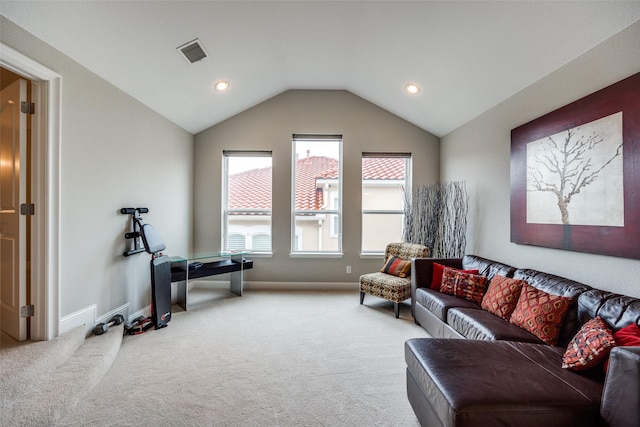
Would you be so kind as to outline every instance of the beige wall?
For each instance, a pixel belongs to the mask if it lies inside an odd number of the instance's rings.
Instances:
[[[439,147],[438,138],[346,91],[292,90],[281,94],[196,135],[194,150],[194,230],[194,250],[199,251],[214,251],[220,249],[221,211],[221,171],[223,150],[273,150],[273,256],[269,258],[255,259],[255,267],[247,276],[249,281],[308,282],[357,282],[359,275],[380,269],[382,259],[360,259],[361,226],[360,222],[361,200],[361,156],[363,151],[388,151],[411,152],[413,156],[413,181],[416,185],[434,183],[439,177]],[[343,134],[343,201],[343,259],[290,258],[291,226],[291,174],[292,136],[294,134]],[[352,266],[352,275],[345,274],[347,264]]]
[[[127,243],[123,236],[128,229],[127,217],[119,213],[120,207],[141,206],[151,209],[146,219],[158,229],[167,245],[167,254],[182,254],[189,250],[191,228],[192,146],[193,136],[175,125],[43,42],[0,16],[0,39],[5,44],[62,75],[61,112],[61,195],[60,312],[61,318],[96,303],[98,317],[129,302],[129,313],[148,307],[150,300],[149,254],[139,254],[126,259],[122,255]]]
[[[466,180],[471,199],[467,252],[502,261],[513,265],[533,268],[571,278],[599,288],[640,297],[640,261],[522,245],[510,244],[510,133],[512,129],[640,71],[640,21],[608,40],[444,137],[441,142],[441,177],[446,180]]]

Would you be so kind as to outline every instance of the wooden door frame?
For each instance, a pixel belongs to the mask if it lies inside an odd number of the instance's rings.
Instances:
[[[32,131],[32,199],[35,204],[35,214],[32,218],[31,262],[31,302],[35,307],[35,312],[31,322],[31,340],[49,340],[58,336],[59,330],[60,306],[60,193],[61,89],[61,75],[0,42],[0,66],[26,78],[34,83],[32,99],[36,106]]]

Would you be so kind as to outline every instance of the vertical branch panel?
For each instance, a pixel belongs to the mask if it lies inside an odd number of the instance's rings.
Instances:
[[[466,232],[468,208],[468,198],[464,182],[439,183],[428,186],[424,185],[416,189],[413,198],[405,191],[405,222],[403,236],[404,242],[418,243],[428,247],[432,257],[460,257],[464,255],[466,244]]]

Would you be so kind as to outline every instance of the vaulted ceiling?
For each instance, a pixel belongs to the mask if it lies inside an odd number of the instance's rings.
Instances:
[[[324,89],[347,90],[441,137],[580,55],[640,19],[640,1],[467,1],[60,1],[0,1],[1,14],[188,131],[194,134],[289,89]],[[209,57],[192,65],[175,49],[197,37]],[[230,82],[229,90],[216,93],[212,85],[221,79]],[[422,91],[414,96],[403,90],[407,82],[419,85]]]

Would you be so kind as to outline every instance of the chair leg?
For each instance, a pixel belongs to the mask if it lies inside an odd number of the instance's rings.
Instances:
[[[360,294],[360,304],[362,305],[364,300],[365,294],[365,293],[361,291]]]
[[[399,318],[399,303],[395,302],[394,303],[394,307],[395,317],[398,318]]]

